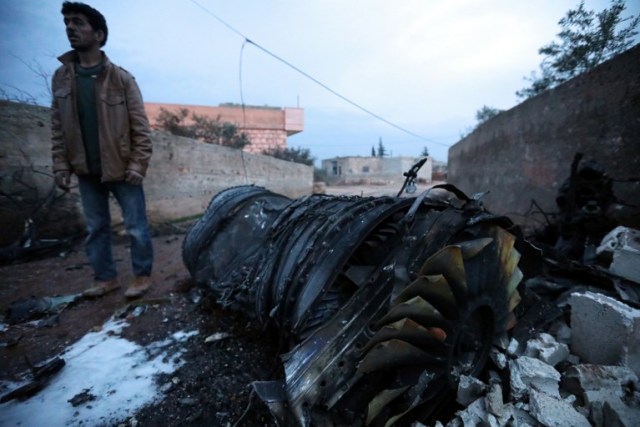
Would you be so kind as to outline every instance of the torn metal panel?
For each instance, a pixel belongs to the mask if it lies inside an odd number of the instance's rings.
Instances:
[[[478,198],[469,198],[451,184],[427,191],[414,198],[383,197],[377,198],[313,195],[292,201],[256,187],[237,187],[215,196],[201,221],[187,235],[183,245],[185,262],[196,282],[212,290],[221,304],[234,307],[265,324],[274,324],[290,347],[282,357],[285,373],[286,402],[270,393],[270,386],[261,391],[277,420],[292,419],[299,425],[392,425],[427,419],[437,411],[440,403],[454,395],[461,375],[477,375],[486,363],[494,338],[514,323],[512,311],[520,300],[517,287],[523,276],[518,266],[521,260],[510,220],[487,213]]]

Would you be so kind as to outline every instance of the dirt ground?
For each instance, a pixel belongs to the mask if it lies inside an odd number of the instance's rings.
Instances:
[[[141,425],[192,426],[219,426],[232,425],[239,420],[241,425],[271,425],[270,414],[254,402],[246,416],[241,418],[249,402],[249,385],[252,381],[268,379],[278,375],[277,349],[270,337],[237,314],[223,310],[197,289],[190,287],[189,275],[182,263],[181,254],[182,235],[166,235],[153,238],[155,257],[154,288],[141,299],[131,302],[124,299],[124,291],[131,278],[127,243],[121,242],[114,247],[120,274],[121,289],[96,299],[81,299],[64,309],[51,327],[35,327],[32,323],[15,324],[0,334],[0,341],[5,344],[0,350],[0,380],[19,381],[29,370],[29,363],[37,365],[57,355],[88,332],[97,329],[116,312],[123,312],[131,325],[123,331],[123,337],[142,345],[163,340],[176,331],[199,331],[198,338],[188,341],[183,366],[169,378],[158,378],[159,384],[174,383],[161,402],[132,415]],[[65,256],[2,267],[0,273],[4,283],[0,288],[0,312],[5,313],[11,302],[25,298],[79,293],[91,284],[91,269],[86,263],[82,244],[78,244]],[[227,339],[205,344],[203,339],[217,332],[230,334]],[[138,306],[146,308],[140,316],[133,316],[130,309]],[[127,425],[131,424],[130,420],[120,420]]]

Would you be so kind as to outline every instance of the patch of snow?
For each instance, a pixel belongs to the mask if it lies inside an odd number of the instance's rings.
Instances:
[[[128,324],[124,321],[109,320],[99,332],[90,332],[66,350],[61,356],[67,362],[63,369],[53,377],[45,389],[24,402],[13,401],[0,405],[0,425],[5,426],[37,427],[46,425],[67,426],[110,425],[134,415],[136,411],[160,398],[161,394],[155,380],[157,374],[171,374],[184,363],[180,359],[183,352],[179,344],[198,334],[197,331],[177,332],[161,342],[156,342],[144,347],[118,336]],[[68,401],[85,390],[96,398],[75,407]],[[13,384],[13,388],[20,384]]]

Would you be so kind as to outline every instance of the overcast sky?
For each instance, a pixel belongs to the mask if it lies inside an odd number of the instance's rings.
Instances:
[[[506,110],[519,103],[514,93],[528,84],[523,78],[539,67],[538,48],[554,40],[565,12],[578,4],[578,0],[311,0],[95,0],[87,2],[105,14],[110,32],[105,50],[111,60],[135,74],[146,101],[200,105],[216,105],[229,102],[282,107],[302,107],[305,115],[304,131],[289,138],[289,146],[308,148],[316,159],[354,155],[368,156],[381,138],[391,155],[418,156],[425,145],[436,160],[446,160],[448,147],[460,140],[460,134],[475,124],[475,113],[483,104]],[[50,103],[43,80],[24,63],[51,73],[58,64],[55,58],[69,49],[60,13],[61,0],[0,0],[0,87],[14,95],[17,89],[37,98],[42,106]],[[256,46],[244,43],[245,37],[326,85],[344,97],[410,133],[378,119],[338,97]],[[608,0],[585,0],[585,8],[599,11],[610,5]],[[627,0],[627,14],[640,12],[640,0]]]

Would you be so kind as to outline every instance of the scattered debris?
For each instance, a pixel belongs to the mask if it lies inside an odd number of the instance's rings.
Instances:
[[[75,407],[90,401],[96,400],[96,396],[90,393],[90,389],[84,389],[83,391],[74,396],[70,399],[67,401],[72,404],[71,405]]]
[[[65,362],[61,357],[56,357],[51,360],[41,365],[32,367],[31,372],[31,379],[25,384],[0,397],[0,403],[4,403],[14,399],[23,400],[28,398],[36,394],[46,386],[51,378],[65,366]]]
[[[204,343],[207,344],[213,342],[215,342],[231,337],[231,334],[226,332],[217,332],[205,338]]]
[[[81,298],[81,294],[68,295],[49,297],[32,297],[15,301],[11,303],[6,313],[5,318],[8,323],[13,325],[33,320],[40,319],[46,316],[56,315],[69,306]]]

